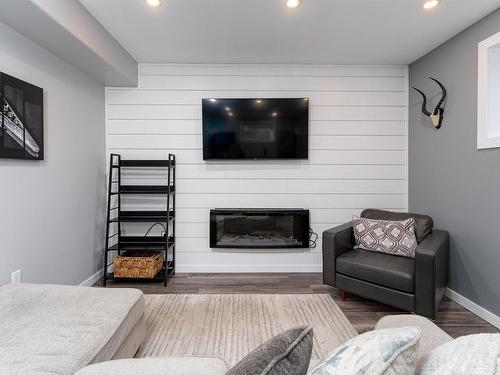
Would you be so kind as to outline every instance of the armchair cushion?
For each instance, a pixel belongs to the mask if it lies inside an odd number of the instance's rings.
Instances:
[[[405,220],[411,218],[415,219],[415,224],[414,226],[416,238],[418,243],[422,242],[432,231],[433,227],[433,220],[430,216],[412,213],[395,212],[376,209],[365,209],[360,216],[365,218],[379,220],[383,220],[398,221]]]
[[[411,293],[414,293],[414,283],[415,259],[362,250],[351,250],[337,257],[336,262],[336,271],[342,274],[389,288]]]

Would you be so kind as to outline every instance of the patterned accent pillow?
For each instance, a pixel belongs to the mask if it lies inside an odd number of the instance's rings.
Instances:
[[[306,375],[309,365],[313,344],[313,331],[311,327],[297,327],[286,331],[272,338],[261,345],[247,355],[225,374],[227,375]]]
[[[415,253],[417,246],[417,242],[414,227],[416,221],[412,218],[400,221],[376,220],[353,216],[352,220],[355,239],[356,244],[355,248],[365,250],[385,253],[393,255],[415,258]]]
[[[362,375],[366,374],[373,375],[407,375],[414,374],[416,365],[420,329],[416,327],[403,327],[370,331],[353,338],[339,347],[322,360],[310,371],[307,375]]]

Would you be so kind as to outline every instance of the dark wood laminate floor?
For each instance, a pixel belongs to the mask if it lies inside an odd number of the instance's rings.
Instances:
[[[331,294],[338,305],[359,333],[373,329],[377,321],[385,315],[400,314],[405,312],[383,304],[352,295],[345,301],[341,300],[337,289],[323,285],[321,273],[278,273],[266,274],[258,273],[220,274],[185,274],[177,274],[171,279],[166,287],[159,283],[152,283],[136,284],[125,282],[108,282],[108,287],[132,287],[140,289],[147,294],[193,294],[214,293],[218,294],[229,293],[319,293]],[[446,297],[441,304],[435,323],[453,337],[475,333],[500,332],[496,328]],[[102,286],[102,281],[98,281],[94,286]]]

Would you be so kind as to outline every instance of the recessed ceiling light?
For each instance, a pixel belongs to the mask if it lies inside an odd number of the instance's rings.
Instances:
[[[211,102],[215,102],[218,100],[214,98],[210,98],[209,101]]]
[[[226,111],[230,111],[232,109],[229,107],[225,107],[225,108]]]
[[[439,0],[428,0],[424,2],[423,7],[424,9],[428,10],[434,8],[438,5],[439,5]]]
[[[286,6],[290,8],[296,8],[301,5],[301,0],[286,0]]]
[[[261,104],[262,102],[262,100],[261,99],[257,99],[255,102],[258,104]]]
[[[153,7],[159,7],[163,5],[164,1],[165,0],[145,0],[145,2],[149,5]]]
[[[278,116],[278,113],[277,112],[273,112],[272,115],[274,117]]]
[[[231,112],[230,112],[227,114],[231,117],[233,117],[233,113]]]

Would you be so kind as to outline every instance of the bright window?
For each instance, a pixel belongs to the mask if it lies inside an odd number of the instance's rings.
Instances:
[[[479,43],[478,48],[478,132],[477,145],[478,149],[500,147],[500,32]]]

